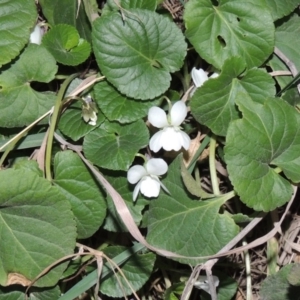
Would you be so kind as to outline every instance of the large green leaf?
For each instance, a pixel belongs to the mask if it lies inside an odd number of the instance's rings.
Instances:
[[[104,194],[97,183],[92,176],[87,168],[81,160],[78,155],[77,155],[71,151],[64,151],[56,154],[54,162],[55,174],[55,183],[57,186],[69,201],[73,211],[77,226],[78,238],[80,239],[84,239],[89,237],[97,231],[104,220],[106,213],[106,204],[104,198]]]
[[[268,99],[264,105],[259,104],[249,101],[238,100],[238,105],[243,114],[243,118],[232,122],[228,130],[225,149],[225,158],[230,179],[236,191],[239,195],[242,201],[248,206],[258,210],[269,211],[286,203],[290,198],[292,194],[292,188],[290,182],[276,171],[273,167],[275,166],[279,167],[287,178],[294,182],[300,182],[300,176],[299,170],[300,166],[300,116],[294,108],[282,100],[276,99]]]
[[[230,217],[219,214],[220,208],[226,200],[222,197],[203,201],[194,201],[188,198],[181,179],[180,172],[180,159],[178,158],[170,165],[167,177],[163,181],[164,185],[167,187],[171,195],[161,192],[159,198],[150,202],[148,218],[148,232],[147,239],[149,243],[159,248],[168,250],[182,255],[191,257],[212,255],[216,253],[230,241],[238,232],[238,228]],[[186,259],[177,259],[181,262],[194,265],[204,260]]]
[[[262,300],[293,300],[298,298],[300,293],[300,287],[289,284],[288,277],[292,269],[296,265],[290,264],[285,266],[279,271],[274,275],[267,277],[264,281],[261,287],[260,295]]]
[[[135,254],[131,257],[126,262],[122,264],[121,269],[124,275],[131,285],[135,291],[139,290],[146,282],[149,278],[152,272],[156,257],[154,253],[147,253],[145,254]],[[107,279],[101,280],[100,292],[111,297],[118,298],[128,295],[132,295],[132,290],[130,289],[123,276],[118,272],[116,272],[115,275]],[[122,251],[126,250],[126,247],[116,246],[112,246],[104,249],[104,253],[109,257],[114,257],[121,253]],[[118,279],[115,277],[118,276]]]
[[[0,74],[0,85],[3,89],[0,89],[0,126],[7,127],[13,127],[27,125],[45,113],[54,105],[55,97],[53,93],[44,93],[38,92],[31,88],[30,83],[34,81],[49,83],[54,77],[57,71],[56,63],[53,57],[43,46],[39,46],[34,44],[30,44],[16,61],[6,70]]]
[[[273,97],[276,91],[275,90],[274,81],[271,76],[267,74],[264,70],[255,68],[251,69],[244,73],[246,66],[241,58],[235,57],[227,60],[219,77],[213,80],[209,80],[201,87],[197,89],[191,100],[191,110],[196,120],[201,123],[209,127],[215,134],[225,136],[230,122],[239,118],[239,112],[237,109],[235,102],[237,98],[237,95],[241,96],[241,92],[245,95],[249,96],[244,99],[245,102],[250,97],[252,101],[263,103],[267,97]]]
[[[97,116],[97,121],[95,126],[91,125],[84,121],[82,114],[82,103],[77,101],[68,107],[68,108],[63,114],[59,121],[58,127],[64,135],[69,136],[72,140],[76,141],[83,137],[88,133],[93,130],[102,123],[104,123],[105,117],[101,111],[98,111]]]
[[[8,278],[23,278],[23,280],[32,280],[42,271],[51,264],[64,256],[72,253],[75,246],[76,228],[71,209],[70,204],[61,192],[48,181],[36,175],[32,172],[26,172],[22,170],[14,170],[10,169],[0,172],[0,224],[1,240],[6,242],[0,243],[0,284],[4,286],[8,285]],[[39,287],[46,286],[54,286],[60,278],[67,264],[63,264],[51,270],[34,284]]]
[[[43,38],[42,43],[49,51],[55,58],[58,62],[63,64],[72,66],[77,65],[83,62],[87,59],[90,54],[91,48],[90,44],[85,40],[80,38],[79,34],[75,27],[68,25],[64,24],[60,24],[53,27]]]
[[[171,78],[170,73],[179,70],[183,63],[183,60],[186,54],[186,45],[182,32],[168,18],[148,10],[134,9],[129,9],[126,14],[130,16],[124,22],[119,12],[115,12],[107,14],[96,20],[93,24],[93,31],[92,35],[94,51],[100,69],[110,82],[122,93],[128,97],[145,100],[154,98],[165,92],[169,87]]]
[[[95,96],[95,100],[101,110],[110,121],[117,121],[121,123],[130,123],[142,118],[146,116],[150,107],[159,105],[160,99],[156,99],[151,101],[144,101],[136,100],[129,98],[124,95],[120,93],[111,85],[104,81],[97,84],[94,89]]]
[[[0,0],[0,21],[1,25],[0,32],[0,67],[4,64],[9,62],[18,55],[23,48],[29,40],[29,36],[32,28],[33,28],[37,18],[37,12],[34,1],[30,0],[13,0],[15,1]]]
[[[222,0],[218,1],[218,5],[213,5],[214,1],[208,0],[191,0],[187,3],[184,15],[186,29],[186,35],[201,57],[218,68],[221,69],[225,60],[233,56],[240,56],[244,59],[248,67],[260,66],[269,56],[272,53],[274,45],[274,28],[272,16],[269,11],[265,6],[261,6],[245,1],[236,1]]]
[[[118,176],[110,177],[106,177],[112,185],[118,192],[122,197],[126,203],[127,206],[136,224],[139,225],[141,221],[143,216],[142,212],[148,203],[149,202],[141,197],[139,200],[134,203],[132,197],[132,191],[129,186],[126,176],[124,172]],[[128,232],[128,230],[122,221],[120,217],[110,196],[108,195],[107,199],[108,211],[107,217],[105,218],[104,229],[115,232]]]
[[[149,140],[149,133],[145,123],[141,120],[127,125],[118,125],[120,124],[106,121],[98,128],[86,135],[83,144],[85,154],[88,159],[95,164],[100,167],[112,170],[123,170],[127,171],[131,164],[137,152],[148,144]]]

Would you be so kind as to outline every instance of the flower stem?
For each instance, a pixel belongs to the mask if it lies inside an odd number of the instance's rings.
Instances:
[[[215,158],[216,140],[216,136],[214,135],[212,135],[210,140],[209,155],[209,165],[211,178],[213,193],[215,195],[220,195],[219,185],[218,180],[216,169]]]
[[[59,115],[61,108],[62,100],[64,96],[66,90],[71,81],[78,75],[77,73],[68,77],[63,83],[57,95],[55,104],[53,112],[50,123],[49,132],[47,142],[45,158],[45,174],[46,178],[50,181],[52,180],[51,171],[51,162],[52,148],[54,132],[59,119]]]

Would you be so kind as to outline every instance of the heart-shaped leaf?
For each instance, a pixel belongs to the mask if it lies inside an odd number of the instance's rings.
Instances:
[[[131,164],[137,152],[148,144],[149,140],[149,133],[145,123],[141,120],[127,125],[118,125],[120,124],[106,121],[98,128],[86,135],[83,144],[85,154],[88,159],[95,164],[100,167],[112,170],[123,170],[127,171]]]
[[[206,201],[193,201],[187,197],[181,180],[180,171],[180,159],[178,158],[170,165],[167,177],[163,181],[164,185],[169,189],[170,195],[161,192],[159,198],[150,202],[149,212],[147,221],[148,227],[148,232],[147,239],[149,243],[157,247],[171,251],[182,255],[191,257],[212,255],[216,253],[232,239],[238,233],[238,228],[230,217],[219,214],[220,207],[227,200],[223,197],[211,199]],[[180,262],[194,265],[204,260],[186,259],[178,259]]]
[[[239,195],[242,201],[248,206],[257,210],[270,211],[282,205],[288,201],[292,194],[292,188],[290,182],[279,174],[275,167],[279,167],[287,178],[294,182],[300,182],[300,176],[299,170],[300,166],[300,116],[294,108],[282,100],[276,99],[267,99],[264,105],[245,100],[246,95],[240,95],[238,98],[238,106],[242,113],[244,118],[232,122],[229,127],[226,140],[225,153],[225,158],[230,179],[236,191]]]
[[[7,127],[14,127],[27,125],[35,120],[49,110],[53,106],[55,99],[54,93],[44,93],[38,92],[30,87],[30,83],[34,81],[49,83],[54,77],[57,71],[57,66],[53,57],[43,46],[39,46],[31,43],[20,56],[16,62],[12,64],[10,68],[0,74],[0,85],[3,89],[0,89],[0,126]]]
[[[100,69],[110,82],[122,93],[131,98],[145,100],[154,98],[165,92],[169,87],[171,78],[170,73],[179,70],[183,63],[183,60],[186,54],[186,45],[182,32],[168,18],[148,10],[135,9],[131,9],[126,12],[130,16],[123,21],[121,15],[117,12],[109,13],[96,20],[93,24],[93,29],[92,36],[94,51]]]
[[[117,121],[121,123],[130,123],[142,118],[146,116],[150,107],[159,105],[160,99],[156,99],[151,101],[144,101],[136,100],[127,97],[118,92],[113,86],[104,81],[97,84],[94,89],[95,96],[95,100],[101,110],[110,121]]]
[[[43,38],[42,43],[49,51],[59,63],[72,66],[77,65],[83,62],[87,59],[90,54],[91,49],[90,44],[86,41],[80,38],[78,31],[72,26],[65,24],[60,24],[53,27]]]
[[[246,66],[243,59],[236,57],[226,60],[222,71],[218,78],[206,81],[203,86],[197,89],[191,100],[191,110],[196,120],[201,123],[209,127],[215,134],[225,136],[230,122],[239,118],[239,112],[237,109],[235,102],[238,96],[241,92],[249,97],[245,98],[244,102],[250,97],[252,101],[263,103],[267,97],[273,97],[276,93],[273,78],[263,70],[255,68],[248,70],[246,73],[242,74],[245,70]]]
[[[18,283],[26,285],[47,267],[59,259],[73,252],[75,246],[76,228],[71,209],[70,204],[61,192],[48,181],[31,172],[10,169],[0,172],[0,225],[1,239],[5,242],[0,243],[0,284],[4,286]],[[41,287],[55,285],[60,278],[67,264],[60,264],[38,280],[35,285]]]
[[[103,191],[99,189],[99,187],[87,168],[76,154],[71,151],[64,151],[56,154],[54,162],[55,172],[55,183],[57,186],[69,201],[73,211],[77,226],[78,238],[83,239],[88,238],[98,230],[104,220],[106,213],[106,204],[104,198]]]
[[[36,21],[37,17],[37,12],[34,1],[30,0],[13,0],[15,1],[0,0],[0,21],[1,25],[0,32],[0,67],[4,64],[9,62],[18,55],[23,48],[29,40],[30,33]]]
[[[274,26],[272,17],[268,9],[264,6],[257,5],[252,2],[219,0],[217,5],[213,5],[214,1],[208,0],[191,0],[186,4],[184,16],[186,31],[186,35],[200,56],[220,70],[225,60],[233,56],[239,56],[244,59],[248,68],[259,66],[266,60],[273,51],[274,43]]]

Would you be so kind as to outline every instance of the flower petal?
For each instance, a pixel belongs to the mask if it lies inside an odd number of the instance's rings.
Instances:
[[[160,183],[158,179],[155,179],[149,176],[145,176],[141,181],[141,184],[140,189],[141,193],[147,197],[156,197],[159,195],[160,189]]]
[[[147,171],[148,171],[148,174],[154,175],[158,175],[157,176],[165,174],[168,170],[168,166],[166,162],[162,159],[158,158],[153,158],[148,160],[145,166]]]
[[[185,102],[181,101],[177,101],[172,107],[170,113],[171,121],[171,125],[175,126],[179,126],[184,120],[187,114],[187,108]]]
[[[191,142],[190,138],[185,132],[181,131],[179,132],[178,133],[178,137],[180,140],[180,142],[182,146],[185,150],[188,150],[190,146],[190,142]]]
[[[153,107],[149,109],[148,114],[148,119],[150,123],[154,126],[158,128],[162,128],[169,125],[165,111],[158,107]]]
[[[205,71],[202,69],[201,68],[198,70],[194,67],[191,72],[191,74],[194,84],[197,88],[202,86],[204,82],[208,80],[208,77]]]
[[[217,78],[219,75],[219,73],[213,73],[212,76],[211,74],[209,78]]]
[[[30,35],[30,43],[32,43],[40,45],[41,43],[43,31],[41,27],[38,25],[36,25]]]
[[[162,138],[163,130],[161,130],[159,131],[153,135],[149,142],[149,145],[150,149],[154,152],[158,152],[162,147]]]
[[[127,174],[127,178],[128,182],[132,184],[136,184],[137,182],[141,180],[142,177],[147,175],[147,171],[146,170],[143,166],[139,165],[135,165],[128,170]]]
[[[180,131],[180,129],[176,130],[175,129],[174,127],[168,127],[170,128],[165,128],[162,132],[161,143],[164,150],[168,151],[175,150],[173,151],[178,151],[180,150],[182,146],[181,142],[181,138],[180,134],[178,137],[178,131]]]
[[[139,182],[138,183],[135,187],[133,193],[133,201],[136,201],[137,198],[140,190],[141,185],[141,181]]]

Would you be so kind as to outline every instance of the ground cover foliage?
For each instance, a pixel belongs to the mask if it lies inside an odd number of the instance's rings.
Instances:
[[[0,299],[153,299],[221,299],[296,299],[300,293],[299,250],[298,239],[299,227],[297,186],[300,181],[300,129],[298,73],[300,69],[299,10],[300,1],[264,0],[164,0],[77,0],[0,0],[0,172]]]

